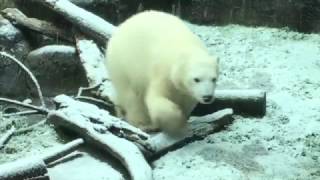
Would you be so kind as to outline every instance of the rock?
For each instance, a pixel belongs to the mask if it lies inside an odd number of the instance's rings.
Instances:
[[[83,70],[77,55],[76,50],[73,46],[57,45],[48,45],[35,50],[29,53],[26,59],[25,63],[28,68],[32,71],[39,82],[43,92],[44,96],[55,96],[62,93],[65,94],[76,94],[80,86],[87,86],[87,81],[84,70]]]
[[[20,67],[17,66],[14,62],[9,60],[6,58],[0,57],[0,96],[14,96],[18,94],[21,95],[27,95],[26,89],[27,87],[24,75],[21,71]],[[14,56],[19,60],[23,60],[30,50],[30,46],[28,42],[21,31],[15,27],[7,20],[0,16],[0,50],[8,53]]]

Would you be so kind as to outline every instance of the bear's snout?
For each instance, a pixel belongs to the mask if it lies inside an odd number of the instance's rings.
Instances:
[[[213,100],[213,96],[211,95],[204,95],[206,96],[202,96],[203,102],[206,103],[211,103]]]

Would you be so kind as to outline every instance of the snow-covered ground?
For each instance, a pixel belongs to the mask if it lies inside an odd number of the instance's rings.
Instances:
[[[225,130],[211,135],[204,140],[192,143],[178,150],[171,152],[154,162],[154,176],[156,180],[249,180],[315,180],[320,179],[320,47],[320,35],[308,35],[289,31],[285,29],[260,28],[253,28],[231,25],[223,27],[201,26],[189,25],[195,33],[199,35],[207,44],[211,52],[221,57],[220,66],[221,73],[218,85],[220,89],[233,88],[259,88],[267,91],[267,113],[265,117],[258,118],[235,116],[235,122]],[[37,155],[49,148],[62,142],[51,127],[46,125],[34,131],[21,136],[14,136],[4,149],[0,150],[0,164],[15,159],[26,156]],[[66,179],[105,179],[120,179],[124,177],[113,170],[109,175],[100,170],[111,166],[102,166],[100,161],[96,162],[86,156],[82,156],[67,165],[59,165],[49,169],[49,173],[53,180],[62,179],[64,172],[68,172]],[[8,126],[10,120],[0,118],[0,134],[4,133],[4,129]],[[25,126],[27,119],[20,119],[21,126]],[[77,176],[77,168],[80,172],[76,178],[69,177],[73,174]],[[100,171],[93,178],[98,167]]]

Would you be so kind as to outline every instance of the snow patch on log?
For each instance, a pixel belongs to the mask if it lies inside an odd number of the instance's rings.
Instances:
[[[143,139],[148,139],[149,135],[141,130],[135,127],[130,125],[126,122],[118,118],[113,116],[107,111],[100,109],[96,106],[91,104],[79,101],[77,101],[68,96],[64,95],[60,95],[56,97],[55,96],[54,100],[59,106],[59,110],[63,111],[66,116],[71,117],[72,117],[83,119],[83,117],[89,118],[89,122],[96,123],[94,124],[102,125],[107,129],[115,129],[113,128],[119,129],[119,132],[122,131],[130,132],[137,135]],[[82,123],[83,123],[87,121],[83,121]]]
[[[8,20],[4,19],[3,20],[1,16],[0,17],[0,32],[1,36],[5,36],[7,39],[12,40],[18,35],[16,34],[22,33],[10,23],[9,22]]]
[[[98,47],[92,40],[88,40],[79,38],[77,38],[77,49],[79,53],[80,60],[85,70],[89,85],[89,87],[94,87],[98,85],[99,85],[98,90],[96,95],[105,99],[109,100],[109,97],[112,97],[113,89],[113,88],[111,84],[108,80],[109,79],[107,70],[106,69],[104,64],[105,58],[104,54],[102,53]]]
[[[116,134],[121,136],[130,132],[136,135],[136,137],[143,138],[148,138],[147,134],[138,129],[133,127],[117,118],[113,117],[106,111],[102,110],[91,104],[76,101],[69,97],[64,95],[60,95],[55,98],[59,110],[51,111],[48,116],[49,121],[58,127],[61,126],[77,133],[85,139],[87,143],[91,144],[97,148],[112,154],[114,156],[128,169],[130,175],[133,180],[138,180],[142,179],[149,180],[153,179],[152,174],[152,170],[151,168],[145,159],[142,153],[135,144],[123,138],[113,135]]]
[[[30,53],[28,56],[41,56],[39,57],[45,56],[49,56],[56,55],[56,53],[60,53],[68,55],[74,55],[76,53],[76,49],[74,47],[65,45],[49,45],[42,47],[31,52]]]
[[[45,163],[43,162],[41,158],[34,157],[30,157],[28,158],[22,159],[7,163],[0,165],[0,179],[3,180],[11,180],[24,179],[28,179],[34,177],[42,176],[48,173],[47,172],[47,171]]]
[[[77,47],[78,49],[81,62],[85,68],[87,74],[88,80],[90,85],[96,85],[102,83],[104,80],[108,79],[106,68],[104,68],[104,57],[103,55],[95,43],[91,40],[78,40],[77,43]]]

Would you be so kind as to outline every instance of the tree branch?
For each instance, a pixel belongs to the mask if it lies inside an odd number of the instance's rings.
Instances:
[[[13,135],[15,131],[15,127],[13,125],[5,134],[1,136],[0,141],[0,149],[2,149],[12,136]]]
[[[85,10],[79,7],[67,0],[35,0],[43,4],[63,16],[72,23],[77,26],[85,33],[96,39],[99,43],[104,45],[111,36],[114,31],[116,27],[108,22],[92,13]]]
[[[15,8],[9,8],[2,10],[2,15],[7,19],[17,25],[31,30],[41,34],[49,36],[55,38],[60,38],[69,42],[73,42],[74,41],[71,35],[66,31],[58,27],[51,23],[41,20],[33,18],[29,18],[19,10]]]
[[[26,108],[38,111],[39,112],[42,114],[48,114],[49,110],[45,108],[36,106],[29,104],[28,104],[18,101],[5,98],[0,98],[0,102],[3,102],[12,104]]]
[[[46,108],[45,102],[44,100],[40,86],[36,78],[35,77],[27,67],[14,57],[12,55],[8,54],[7,53],[2,51],[1,53],[0,51],[0,56],[2,56],[3,57],[11,60],[20,66],[28,75],[29,76],[36,87],[41,104],[42,107],[45,108]]]

